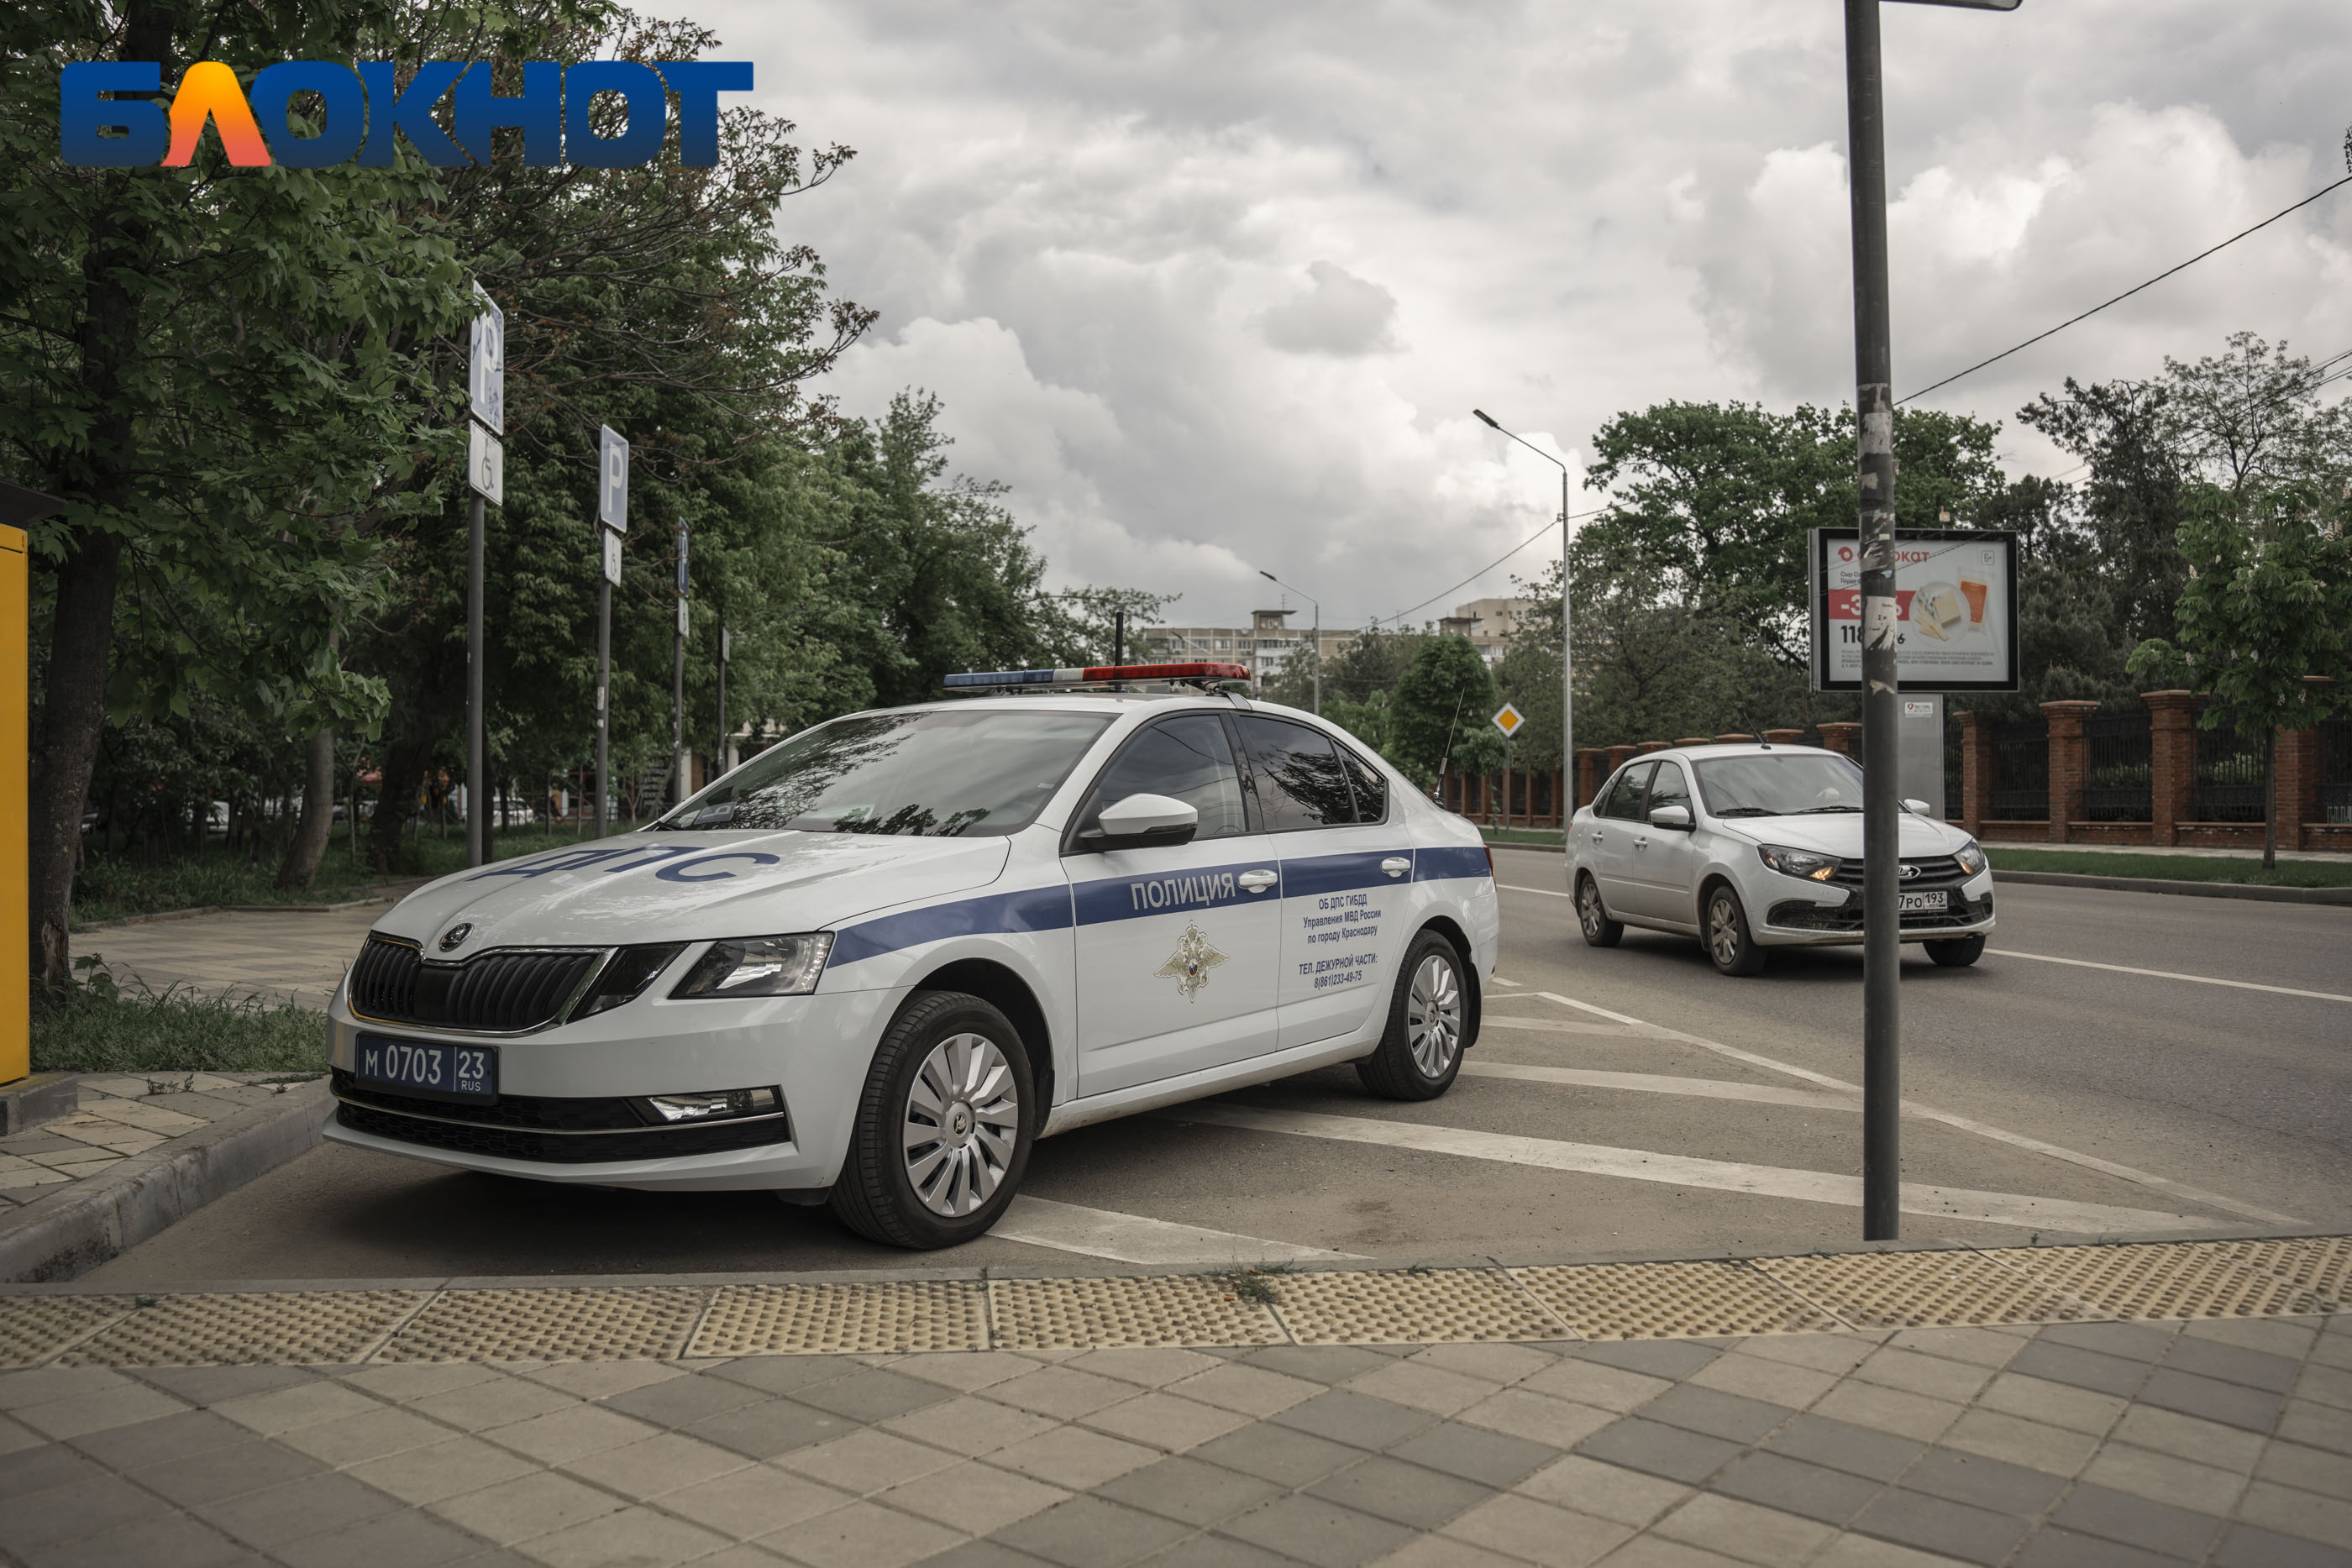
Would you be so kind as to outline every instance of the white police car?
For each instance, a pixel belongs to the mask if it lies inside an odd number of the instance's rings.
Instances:
[[[1035,1137],[1348,1060],[1374,1094],[1416,1100],[1444,1092],[1475,1038],[1499,927],[1490,861],[1477,835],[1330,725],[1214,690],[1238,666],[1184,664],[950,677],[954,686],[1038,688],[845,716],[802,732],[740,767],[645,831],[459,873],[415,892],[377,924],[331,1006],[335,1141],[451,1165],[542,1179],[662,1189],[770,1188],[832,1209],[866,1237],[908,1247],[946,1247],[985,1232],[1012,1199]],[[1103,689],[1183,679],[1199,689]]]

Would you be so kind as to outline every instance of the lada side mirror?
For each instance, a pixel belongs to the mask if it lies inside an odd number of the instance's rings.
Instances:
[[[1080,833],[1077,842],[1082,851],[1089,852],[1182,845],[1192,841],[1197,830],[1198,812],[1192,806],[1168,797],[1139,792],[1127,797],[1100,811],[1097,826]]]
[[[1655,828],[1687,831],[1693,827],[1694,819],[1688,807],[1675,805],[1657,807],[1649,812],[1648,821]]]
[[[1922,800],[1915,799],[1904,799],[1901,803],[1904,809],[1910,813],[1924,817],[1932,817],[1933,813],[1929,803]]]

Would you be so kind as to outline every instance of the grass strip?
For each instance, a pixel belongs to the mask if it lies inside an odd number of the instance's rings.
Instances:
[[[274,1071],[317,1073],[327,1070],[328,1024],[323,1013],[288,1003],[201,995],[178,987],[163,994],[116,993],[102,986],[85,988],[35,1018],[32,1032],[32,1065],[36,1071],[138,1072]]]
[[[2315,888],[2352,886],[2352,862],[2280,861],[2273,870],[2264,871],[2259,859],[2129,854],[2016,848],[1990,843],[1986,848],[1995,870],[2068,873],[2108,877],[2236,883],[2284,887]]]
[[[1480,831],[1487,842],[1497,844],[1538,844],[1559,848],[1562,841],[1562,832],[1559,830],[1482,827]]]

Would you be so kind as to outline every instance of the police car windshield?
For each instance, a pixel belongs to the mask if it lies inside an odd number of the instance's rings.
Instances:
[[[1718,819],[1838,813],[1862,810],[1863,778],[1861,769],[1845,758],[1822,752],[1794,752],[1771,755],[1750,755],[1696,761],[1695,765],[1706,805]]]
[[[1006,835],[1025,827],[1111,722],[1112,716],[1062,712],[962,709],[859,716],[819,726],[778,744],[655,824],[662,830],[791,830],[928,836]]]

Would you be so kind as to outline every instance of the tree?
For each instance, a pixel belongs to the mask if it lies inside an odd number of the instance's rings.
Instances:
[[[1389,716],[1391,750],[1384,752],[1428,788],[1449,767],[1461,771],[1481,771],[1500,764],[1502,741],[1488,721],[1497,706],[1491,670],[1468,639],[1456,636],[1428,637],[1396,685]]]
[[[2179,538],[2188,578],[2176,605],[2176,638],[2146,640],[2130,656],[2131,672],[2207,695],[2202,727],[2259,727],[2263,737],[2264,867],[2275,866],[2277,826],[2274,774],[2277,729],[2314,726],[2344,704],[2352,673],[2352,547],[2346,535],[2347,505],[2305,485],[2231,490],[2202,485],[2193,490]],[[2335,685],[2311,683],[2306,676],[2325,677]]]

